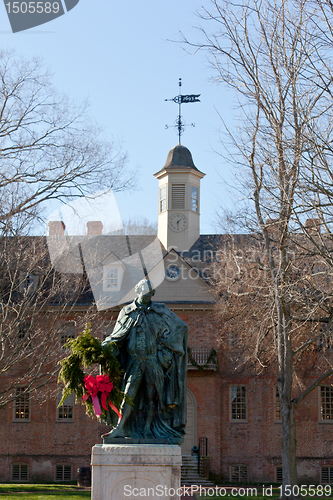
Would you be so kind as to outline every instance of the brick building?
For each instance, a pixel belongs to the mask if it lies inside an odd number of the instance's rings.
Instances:
[[[212,261],[227,260],[230,247],[230,237],[226,235],[200,235],[200,182],[204,175],[194,165],[191,154],[187,148],[179,145],[170,151],[165,165],[155,176],[159,182],[158,240],[161,244],[161,259],[148,269],[152,281],[160,275],[161,267],[166,274],[157,288],[154,300],[165,303],[189,325],[189,350],[187,389],[188,416],[187,433],[182,449],[183,455],[189,455],[193,446],[207,446],[211,473],[227,481],[281,481],[281,425],[274,365],[259,374],[251,367],[237,369],[237,334],[244,326],[235,322],[233,327],[221,325],[214,315],[216,301],[208,282]],[[59,409],[55,377],[48,387],[53,395],[39,400],[28,394],[20,395],[22,384],[15,388],[17,399],[0,410],[0,481],[59,481],[75,479],[77,467],[89,466],[91,449],[94,444],[103,442],[100,437],[106,430],[106,426],[86,416],[84,407],[70,398]],[[76,335],[88,309],[94,309],[96,304],[102,304],[92,326],[94,334],[102,339],[112,328],[122,304],[131,301],[130,294],[121,293],[124,287],[131,288],[130,278],[136,283],[142,275],[128,276],[128,260],[157,244],[155,236],[105,236],[100,221],[91,221],[88,226],[88,244],[81,252],[70,251],[70,257],[80,263],[83,257],[86,268],[81,270],[87,281],[87,288],[80,299],[63,318],[67,326],[54,344],[54,350],[62,355],[62,345],[67,338]],[[297,459],[299,476],[301,483],[333,482],[333,440],[331,431],[333,422],[333,389],[328,380],[311,393],[301,405],[297,417]],[[236,235],[232,240],[233,247],[248,249],[253,245],[251,235]],[[64,238],[64,223],[56,221],[50,224],[50,237]],[[306,364],[302,374],[308,384],[316,375],[316,368]],[[115,299],[111,307],[107,297],[111,290]],[[93,272],[98,263],[99,279]],[[94,255],[88,266],[86,255]],[[6,376],[8,381],[11,376],[10,371]]]

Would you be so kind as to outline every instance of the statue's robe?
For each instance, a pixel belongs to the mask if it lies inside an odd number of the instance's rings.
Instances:
[[[140,361],[135,355],[136,328],[140,326],[145,331],[147,351],[146,362],[154,369],[156,393],[157,393],[155,417],[151,426],[151,430],[155,438],[169,439],[170,443],[181,444],[184,438],[186,421],[186,382],[187,360],[187,342],[188,328],[186,324],[163,303],[151,302],[146,308],[135,301],[121,310],[112,334],[104,340],[103,344],[114,343],[115,351],[125,372],[121,389],[126,392],[126,384],[134,375]],[[143,433],[146,403],[145,384],[144,378],[135,400],[133,409],[125,427],[126,436],[136,438],[143,438]]]

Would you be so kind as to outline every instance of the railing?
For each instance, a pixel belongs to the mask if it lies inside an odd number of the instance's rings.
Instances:
[[[199,439],[198,456],[198,474],[204,476],[208,478],[209,472],[209,470],[207,472],[206,468],[208,465],[208,470],[209,468],[208,449],[208,438],[204,437],[200,437]]]
[[[196,362],[196,363],[200,365],[204,365],[206,364],[209,357],[211,351],[207,349],[192,349],[191,351],[191,355]]]
[[[194,367],[198,368],[203,367],[217,367],[217,357],[215,349],[196,349],[188,348],[188,367]]]
[[[204,437],[200,437],[199,440],[199,450],[200,456],[208,456],[208,438]]]

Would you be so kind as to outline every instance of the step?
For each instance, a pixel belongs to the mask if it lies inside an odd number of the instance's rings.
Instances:
[[[214,487],[214,483],[211,482],[202,476],[198,475],[198,464],[196,456],[188,455],[182,455],[181,478],[181,485],[188,487],[192,485],[196,485],[204,487]]]

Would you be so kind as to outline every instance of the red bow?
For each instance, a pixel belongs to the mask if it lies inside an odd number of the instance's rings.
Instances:
[[[89,375],[84,378],[85,387],[88,393],[83,396],[84,403],[91,395],[95,411],[95,413],[97,416],[101,415],[101,410],[98,397],[98,393],[101,392],[101,402],[104,409],[108,410],[106,403],[108,395],[112,392],[113,384],[110,380],[108,375],[99,375],[95,377],[91,375]],[[121,420],[121,415],[118,410],[110,400],[109,404],[116,413]]]

